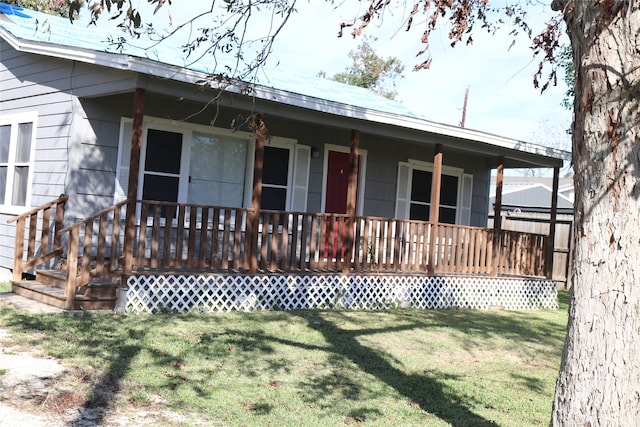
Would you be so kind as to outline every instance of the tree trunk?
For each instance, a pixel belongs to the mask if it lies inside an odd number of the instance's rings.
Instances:
[[[565,10],[565,17],[573,49],[576,74],[573,135],[573,150],[576,198],[575,206],[576,240],[573,275],[573,289],[566,340],[554,403],[552,426],[593,426],[602,425],[623,426],[640,425],[640,97],[640,2],[636,0],[609,0],[593,1],[571,0]]]

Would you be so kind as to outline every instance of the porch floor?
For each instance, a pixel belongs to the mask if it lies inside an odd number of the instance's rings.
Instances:
[[[349,276],[351,275],[400,276],[433,277],[453,277],[486,278],[521,279],[542,280],[547,280],[545,277],[532,275],[499,274],[495,275],[480,273],[467,273],[445,272],[429,273],[422,271],[391,271],[367,270],[359,269],[358,271],[342,272],[331,269],[280,270],[259,270],[253,275],[264,276],[303,276],[334,275]],[[204,270],[197,268],[141,268],[139,269],[133,268],[131,275],[184,275],[217,276],[224,275],[235,276],[250,275],[249,271],[245,269],[210,269]]]

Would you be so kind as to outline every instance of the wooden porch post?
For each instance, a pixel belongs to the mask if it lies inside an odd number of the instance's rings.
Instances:
[[[497,172],[495,193],[494,212],[492,250],[492,275],[497,277],[500,256],[499,249],[500,242],[501,226],[502,195],[503,185],[504,161],[504,156],[498,156]]]
[[[26,218],[21,217],[17,220],[16,227],[16,236],[14,250],[14,264],[12,280],[15,281],[22,281],[22,274],[24,271],[23,265],[24,249],[25,230],[26,222]]]
[[[346,213],[348,217],[346,224],[346,233],[344,245],[344,255],[345,261],[343,264],[343,273],[350,273],[352,252],[354,240],[354,228],[356,212],[358,179],[359,169],[359,144],[360,132],[357,130],[351,130],[350,152],[349,163],[350,166],[349,171],[347,196]]]
[[[128,201],[126,211],[124,245],[123,274],[130,274],[132,269],[133,251],[135,231],[136,201],[137,200],[139,171],[143,126],[144,107],[145,95],[145,89],[137,88],[135,93],[134,104],[133,124],[131,141],[129,171],[127,197]]]
[[[252,209],[248,217],[246,239],[249,243],[248,250],[244,253],[249,259],[249,273],[254,275],[257,271],[257,249],[260,209],[261,209],[261,201],[263,177],[264,155],[264,150],[266,135],[266,125],[261,114],[255,118],[255,133],[256,137],[252,198]]]
[[[553,182],[549,229],[549,233],[546,247],[545,260],[545,275],[547,279],[552,279],[554,267],[553,266],[555,246],[555,236],[557,217],[557,203],[559,187],[559,174],[560,170],[559,166],[554,168]]]
[[[432,177],[431,195],[430,218],[431,227],[429,251],[429,273],[434,273],[436,268],[435,258],[437,241],[440,202],[441,182],[443,155],[443,148],[442,144],[436,144],[434,155],[434,163]]]

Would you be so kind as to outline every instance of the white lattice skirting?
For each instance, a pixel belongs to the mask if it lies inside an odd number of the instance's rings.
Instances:
[[[464,277],[442,277],[387,275],[327,275],[155,275],[131,276],[118,304],[128,313],[193,312],[209,312],[311,309],[335,309],[364,310],[402,308],[410,307],[424,309],[465,308],[485,310],[496,306],[508,310],[558,309],[556,284],[553,280],[504,278]]]

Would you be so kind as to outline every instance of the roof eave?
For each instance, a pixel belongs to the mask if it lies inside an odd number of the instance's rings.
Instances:
[[[255,84],[254,96],[265,100],[274,101],[321,112],[338,113],[346,117],[364,120],[476,142],[547,158],[549,165],[571,160],[571,153],[553,148],[541,146],[514,139],[474,130],[430,121],[420,118],[388,113],[321,99]],[[24,52],[82,62],[164,78],[191,84],[207,79],[207,73],[167,64],[151,59],[109,52],[101,52],[83,48],[62,46],[52,43],[21,39],[0,27],[0,34],[14,49]],[[238,88],[231,86],[224,89],[231,92],[239,92]]]

